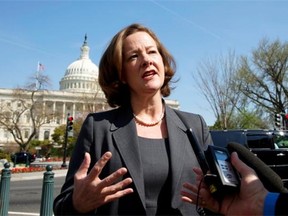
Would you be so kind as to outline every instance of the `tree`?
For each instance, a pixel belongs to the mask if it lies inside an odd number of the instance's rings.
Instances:
[[[84,120],[90,112],[91,113],[99,111],[107,110],[109,106],[108,105],[106,101],[105,97],[101,97],[101,94],[104,94],[101,89],[97,89],[96,92],[86,93],[88,92],[83,92],[81,96],[79,97],[79,101],[83,101],[82,107],[80,107],[77,109],[78,111],[79,112],[75,113],[75,118]]]
[[[19,146],[20,151],[28,151],[31,141],[39,131],[40,126],[51,120],[55,114],[53,111],[43,107],[43,95],[47,90],[44,89],[49,85],[49,77],[43,74],[38,72],[31,77],[29,82],[22,88],[17,88],[13,90],[13,96],[12,101],[0,101],[0,125],[7,131],[12,134],[14,140]]]
[[[83,119],[81,118],[76,118],[73,124],[73,136],[67,138],[67,154],[70,155],[74,147],[74,145],[80,132],[81,126],[83,123]],[[55,128],[53,133],[52,136],[53,141],[59,145],[63,145],[61,146],[64,147],[65,137],[66,125],[60,125],[60,126]],[[62,152],[56,152],[56,154],[61,155],[62,155]],[[61,151],[63,149],[62,147]]]
[[[211,106],[217,120],[214,127],[219,128],[237,128],[241,127],[258,128],[267,128],[271,126],[271,121],[275,113],[286,113],[288,104],[288,78],[287,74],[288,70],[288,42],[281,43],[278,39],[272,42],[266,39],[264,39],[259,42],[258,48],[254,49],[251,56],[241,56],[241,58],[236,58],[234,53],[230,53],[226,59],[221,57],[215,61],[208,61],[201,64],[195,77],[197,85]]]
[[[238,72],[237,79],[235,79],[235,84],[238,88],[255,106],[263,108],[268,113],[272,116],[271,114],[285,112],[288,104],[288,69],[288,42],[282,43],[278,40],[270,42],[266,38],[260,41],[258,48],[253,51],[250,59],[247,57],[242,57],[240,63],[240,68]]]
[[[225,129],[233,127],[231,119],[239,101],[239,92],[234,89],[233,80],[238,69],[238,59],[234,52],[230,51],[227,56],[221,56],[217,59],[209,59],[200,63],[195,74],[193,76],[199,90],[204,96],[210,105],[217,120],[217,124],[219,128]]]

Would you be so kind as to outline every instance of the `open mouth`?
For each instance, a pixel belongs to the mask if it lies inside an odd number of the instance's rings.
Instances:
[[[155,75],[156,73],[154,70],[153,71],[149,71],[145,72],[142,76],[142,78],[149,78]]]

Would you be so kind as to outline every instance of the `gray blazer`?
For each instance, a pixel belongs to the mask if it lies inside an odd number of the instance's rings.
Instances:
[[[112,110],[88,115],[82,126],[73,154],[70,160],[69,167],[65,182],[59,194],[54,201],[54,215],[78,215],[72,206],[73,178],[75,173],[78,169],[84,157],[84,152],[89,152],[91,156],[91,168],[106,151],[111,151],[113,156],[102,171],[100,178],[104,178],[121,167],[126,167],[128,170],[128,176],[132,177],[133,181],[132,187],[135,192],[103,206],[102,206],[87,215],[146,215],[145,204],[144,181],[140,157],[136,127],[131,108],[118,108]],[[168,131],[171,178],[171,205],[177,215],[197,215],[194,205],[189,204],[182,201],[180,193],[183,182],[195,182],[195,176],[191,168],[199,165],[186,133],[187,129],[176,113],[179,112],[185,119],[194,132],[201,145],[206,149],[208,144],[212,144],[208,128],[202,117],[199,115],[174,110],[166,105],[166,115],[165,115]]]

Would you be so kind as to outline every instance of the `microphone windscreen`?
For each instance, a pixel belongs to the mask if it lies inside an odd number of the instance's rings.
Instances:
[[[227,148],[230,153],[235,152],[237,152],[238,155],[241,160],[249,166],[254,169],[254,170],[257,174],[259,178],[267,190],[271,192],[278,192],[287,193],[288,189],[284,187],[283,181],[282,180],[279,175],[260,159],[252,153],[249,149],[238,143],[233,142],[229,142],[231,143],[228,143]]]

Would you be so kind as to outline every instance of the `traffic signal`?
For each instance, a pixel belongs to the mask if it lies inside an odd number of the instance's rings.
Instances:
[[[283,126],[284,128],[282,129],[287,130],[288,128],[288,114],[287,113],[283,113]]]
[[[73,117],[71,116],[70,115],[67,119],[67,131],[72,131],[73,129]]]
[[[276,128],[281,129],[282,125],[282,118],[281,114],[277,113],[278,114],[275,114],[274,118],[275,116],[275,124]]]

